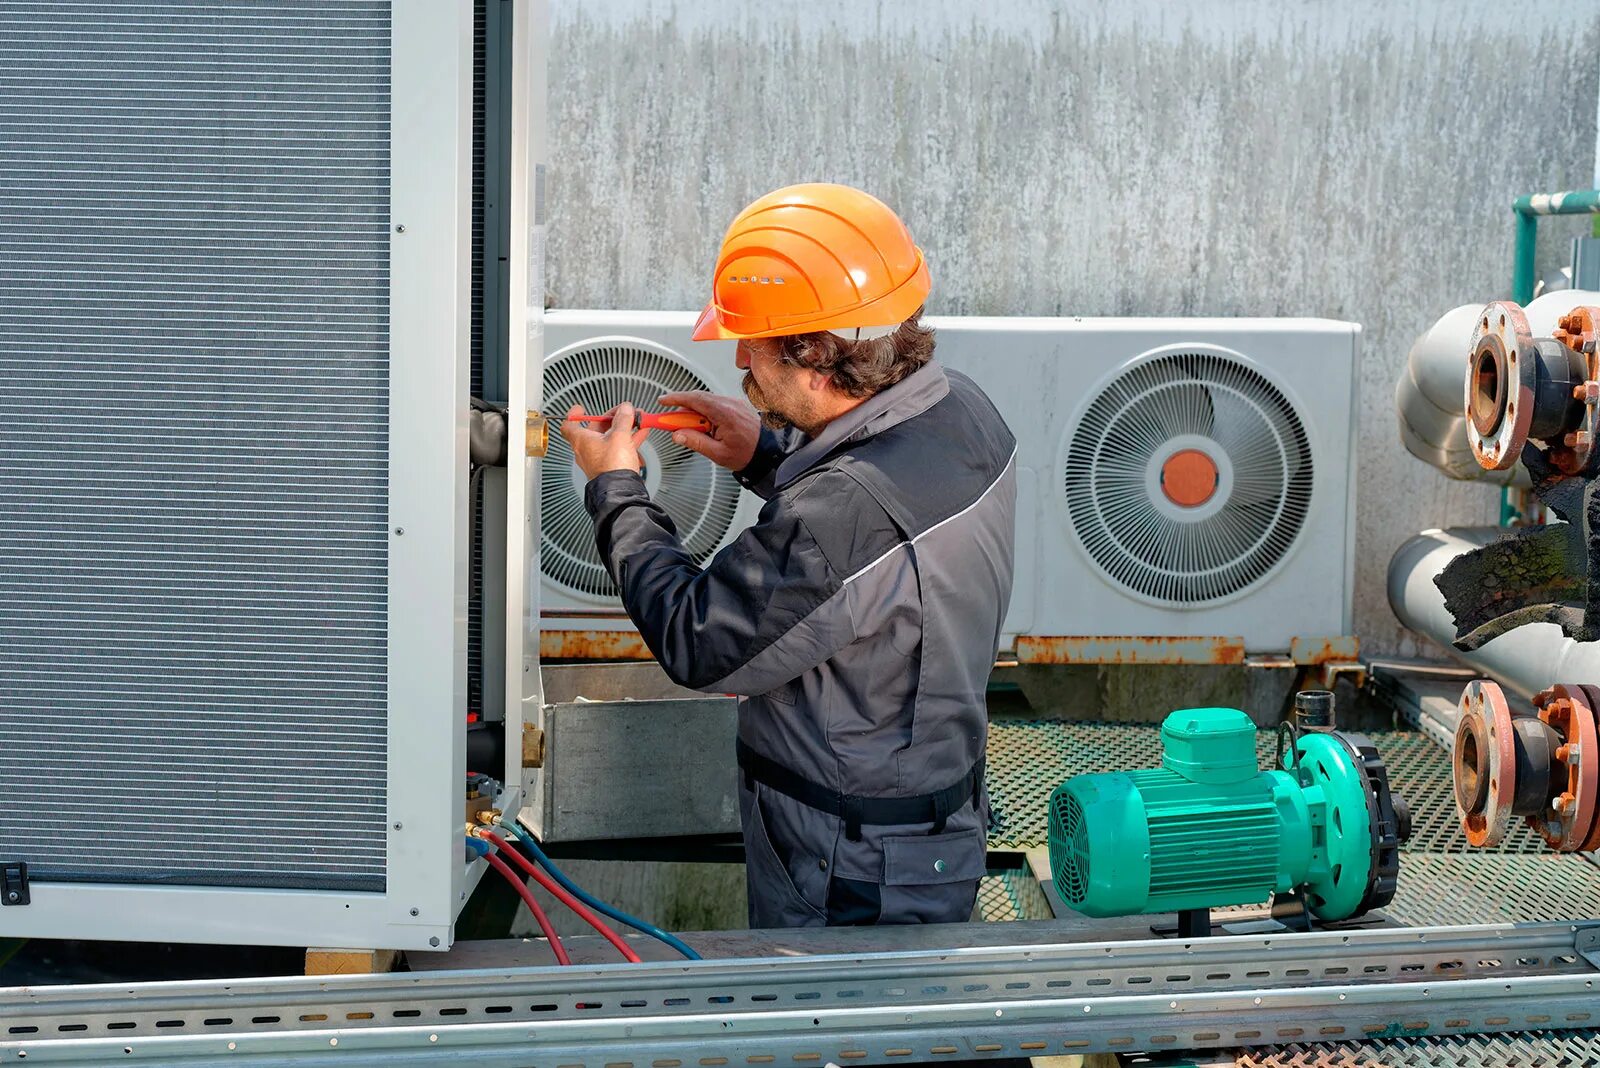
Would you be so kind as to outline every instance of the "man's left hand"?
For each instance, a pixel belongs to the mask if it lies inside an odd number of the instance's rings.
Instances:
[[[573,405],[559,430],[571,446],[577,463],[590,480],[605,472],[620,470],[640,472],[643,466],[638,451],[650,432],[646,429],[634,430],[635,410],[631,404],[622,403],[608,413],[612,419],[611,427],[605,433],[590,429],[586,425],[571,421],[573,417],[586,414],[581,405]]]

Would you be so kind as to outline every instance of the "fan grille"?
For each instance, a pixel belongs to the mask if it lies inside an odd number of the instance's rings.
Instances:
[[[1091,557],[1116,583],[1147,598],[1169,604],[1193,605],[1225,598],[1262,580],[1288,552],[1306,521],[1313,485],[1312,455],[1304,426],[1290,401],[1263,376],[1239,360],[1212,353],[1178,353],[1143,360],[1117,377],[1096,397],[1073,433],[1065,467],[1064,491],[1075,532]],[[1200,449],[1228,468],[1230,477],[1211,506],[1187,512],[1153,492],[1152,466],[1171,453],[1175,442],[1198,442]]]
[[[646,410],[656,410],[663,393],[709,389],[708,383],[673,355],[642,341],[601,341],[569,349],[546,360],[544,377],[547,410],[558,415],[579,403],[589,412],[603,412],[624,401]],[[653,433],[642,451],[653,499],[671,516],[683,544],[698,564],[712,556],[729,533],[738,503],[740,488],[732,476],[695,452],[675,444],[668,435]],[[568,591],[597,598],[614,597],[618,594],[598,554],[593,525],[582,500],[583,477],[577,472],[570,447],[563,437],[552,433],[547,457],[541,468],[541,570],[548,580]]]
[[[1052,828],[1057,839],[1052,843],[1057,866],[1053,874],[1057,891],[1068,904],[1076,906],[1083,904],[1088,895],[1090,871],[1090,854],[1086,824],[1081,805],[1075,797],[1062,790],[1053,797]]]

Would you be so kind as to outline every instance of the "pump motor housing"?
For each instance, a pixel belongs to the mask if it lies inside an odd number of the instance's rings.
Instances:
[[[1255,751],[1256,727],[1243,712],[1222,707],[1175,711],[1162,723],[1163,760],[1160,768],[1075,776],[1053,791],[1050,808],[1049,846],[1056,889],[1068,906],[1088,915],[1101,917],[1261,903],[1276,893],[1302,891],[1311,914],[1327,921],[1352,917],[1390,902],[1396,885],[1399,842],[1410,832],[1404,803],[1390,792],[1383,763],[1366,737],[1341,731],[1298,732],[1275,770],[1260,770]]]

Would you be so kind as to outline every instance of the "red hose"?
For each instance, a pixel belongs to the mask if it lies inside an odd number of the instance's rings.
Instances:
[[[484,859],[507,879],[523,899],[541,929],[549,941],[558,963],[562,965],[571,965],[571,960],[547,915],[527,886],[505,862],[491,852],[485,854]]]
[[[607,925],[595,914],[518,851],[497,835],[487,830],[483,830],[479,833],[498,847],[541,885],[609,941],[629,962],[640,963],[641,959],[614,930]]]

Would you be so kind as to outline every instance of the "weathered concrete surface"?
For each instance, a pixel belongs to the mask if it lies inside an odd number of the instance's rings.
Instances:
[[[930,310],[938,314],[1328,315],[1365,325],[1356,623],[1369,653],[1416,651],[1385,605],[1384,572],[1392,550],[1421,527],[1494,521],[1496,490],[1448,482],[1398,446],[1391,392],[1411,340],[1447,308],[1509,293],[1515,195],[1589,185],[1593,174],[1600,3],[1542,0],[1513,5],[1481,0],[1225,3],[1220,0],[1062,0],[983,5],[947,0],[828,0],[800,5],[593,0],[557,5],[552,51],[551,292],[563,307],[698,308],[722,228],[745,202],[783,182],[817,179],[860,183],[900,210],[929,254],[935,278]],[[1587,219],[1544,221],[1540,273],[1556,264]]]

